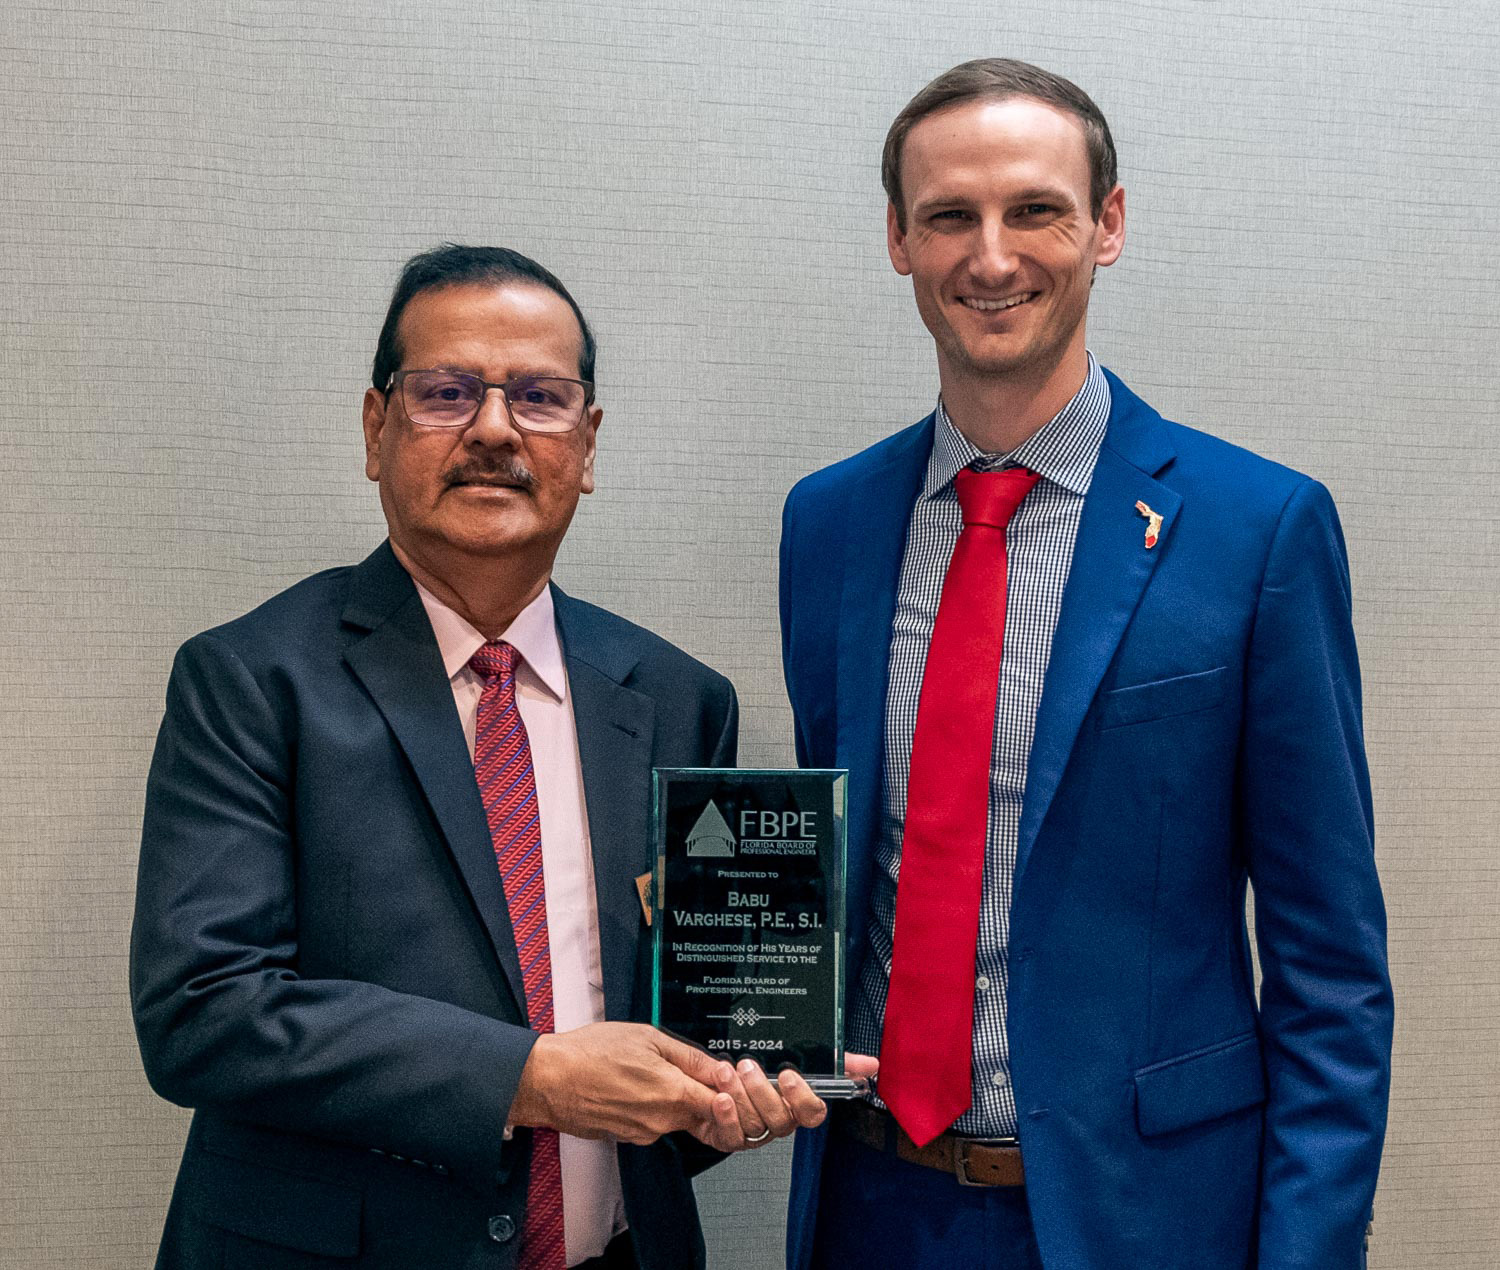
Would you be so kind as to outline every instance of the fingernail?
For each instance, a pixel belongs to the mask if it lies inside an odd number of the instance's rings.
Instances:
[[[727,1084],[732,1081],[734,1073],[732,1066],[726,1062],[719,1065],[716,1072],[716,1077],[721,1084]]]
[[[753,1074],[756,1069],[756,1065],[753,1060],[747,1058],[740,1061],[738,1069],[742,1076],[747,1076]]]

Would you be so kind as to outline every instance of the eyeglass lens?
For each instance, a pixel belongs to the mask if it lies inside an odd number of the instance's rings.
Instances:
[[[474,376],[448,371],[417,371],[406,374],[402,383],[403,403],[407,417],[419,424],[443,427],[464,426],[476,416],[487,387],[484,381]],[[581,383],[564,378],[528,377],[508,381],[500,386],[509,404],[513,418],[523,426],[540,431],[570,431],[580,422],[586,402],[586,389]]]

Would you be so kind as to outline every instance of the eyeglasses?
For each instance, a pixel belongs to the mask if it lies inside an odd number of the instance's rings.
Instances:
[[[412,422],[428,427],[453,428],[468,426],[477,415],[489,389],[498,389],[504,398],[511,422],[519,429],[539,433],[561,434],[574,430],[582,423],[595,386],[588,381],[544,376],[524,376],[493,384],[468,373],[438,369],[411,369],[392,374],[385,393],[398,393],[404,413]]]

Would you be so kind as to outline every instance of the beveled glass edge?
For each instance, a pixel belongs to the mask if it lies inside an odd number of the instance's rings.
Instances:
[[[830,902],[837,915],[833,939],[834,983],[834,1071],[830,1077],[836,1081],[845,1081],[845,984],[843,966],[847,917],[846,891],[847,885],[847,769],[802,769],[833,774],[832,791],[834,811],[836,867],[830,890],[834,893]],[[852,1098],[859,1090],[833,1095]]]
[[[649,903],[652,938],[651,1009],[651,1024],[659,1029],[661,1025],[661,979],[665,924],[661,919],[660,897],[664,888],[665,874],[665,838],[662,801],[666,782],[662,776],[681,769],[652,768],[652,803],[651,812],[652,864]]]

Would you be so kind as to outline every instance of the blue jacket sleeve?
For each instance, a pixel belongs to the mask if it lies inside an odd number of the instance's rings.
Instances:
[[[1332,501],[1324,487],[1308,480],[1286,502],[1267,560],[1249,651],[1240,789],[1242,839],[1254,892],[1257,947],[1262,972],[1261,1021],[1268,1086],[1258,1242],[1260,1270],[1357,1270],[1377,1176],[1386,1118],[1393,1010],[1385,947],[1385,917],[1373,852],[1373,814],[1362,732],[1359,673],[1352,626],[1350,586],[1343,538]]]

